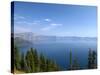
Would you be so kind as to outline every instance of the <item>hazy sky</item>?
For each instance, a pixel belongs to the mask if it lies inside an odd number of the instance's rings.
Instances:
[[[85,6],[73,5],[69,5],[53,4],[49,4],[33,3],[17,2],[15,2],[14,9],[14,32],[17,33],[28,32],[32,32],[37,34],[48,35],[65,36],[73,36],[90,37],[96,37],[97,35],[97,8],[94,6]]]

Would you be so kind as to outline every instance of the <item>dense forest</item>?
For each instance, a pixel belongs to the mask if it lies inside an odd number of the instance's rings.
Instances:
[[[14,73],[16,73],[16,71],[20,71],[25,73],[40,72],[46,72],[55,71],[59,71],[60,69],[54,60],[53,60],[46,58],[47,57],[42,54],[43,53],[39,54],[36,49],[32,48],[29,49],[26,53],[26,54],[20,52],[19,48],[16,46],[14,46]]]
[[[22,73],[20,72],[25,73],[29,73],[40,72],[44,72],[57,71],[61,71],[61,69],[59,65],[53,60],[49,59],[45,56],[44,55],[43,53],[38,53],[36,49],[35,48],[31,48],[28,50],[27,51],[25,54],[20,52],[20,49],[16,46],[14,46],[14,73],[18,73],[16,72]],[[93,69],[97,68],[97,56],[96,52],[90,49],[89,48],[88,56],[88,60],[86,65],[87,69]],[[66,70],[76,70],[83,69],[85,68],[81,68],[78,60],[75,56],[73,59],[72,55],[72,51],[70,50],[69,54],[70,56],[70,60],[68,60],[70,64],[68,69],[67,67]]]

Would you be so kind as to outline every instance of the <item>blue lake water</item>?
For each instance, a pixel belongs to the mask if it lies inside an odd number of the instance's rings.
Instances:
[[[90,47],[91,49],[97,51],[97,42],[93,40],[94,41],[89,40],[91,41],[71,41],[65,42],[67,41],[63,42],[65,41],[61,42],[47,42],[35,43],[31,45],[25,46],[24,46],[20,48],[22,52],[26,52],[30,47],[36,48],[39,53],[42,53],[49,58],[55,60],[58,65],[62,68],[62,70],[68,69],[69,67],[69,63],[70,57],[69,59],[70,49],[72,50],[72,57],[75,58],[75,56],[78,60],[78,64],[79,62],[80,67],[85,69],[87,68],[86,66],[88,63],[87,59],[88,61],[88,52]]]

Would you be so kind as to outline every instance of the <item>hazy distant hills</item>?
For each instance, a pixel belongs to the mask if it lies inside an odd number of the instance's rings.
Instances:
[[[62,42],[75,41],[95,41],[98,39],[95,37],[82,37],[68,36],[49,36],[43,35],[39,35],[29,32],[30,33],[26,32],[28,33],[15,33],[14,36],[14,42],[18,44],[24,44],[24,45],[36,43],[45,42]]]

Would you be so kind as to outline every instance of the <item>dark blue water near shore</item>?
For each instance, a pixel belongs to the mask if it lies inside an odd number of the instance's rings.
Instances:
[[[86,67],[88,63],[87,59],[88,61],[88,52],[90,47],[91,49],[97,51],[97,42],[95,41],[76,41],[78,42],[74,41],[69,41],[71,42],[47,42],[35,43],[31,45],[20,47],[20,50],[25,53],[30,47],[36,48],[39,53],[42,53],[47,57],[51,59],[56,61],[56,62],[62,69],[63,70],[68,69],[69,65],[69,62],[70,58],[69,60],[70,48],[72,51],[72,56],[73,58],[77,58],[79,64],[81,68],[87,69],[86,68],[88,67]]]

